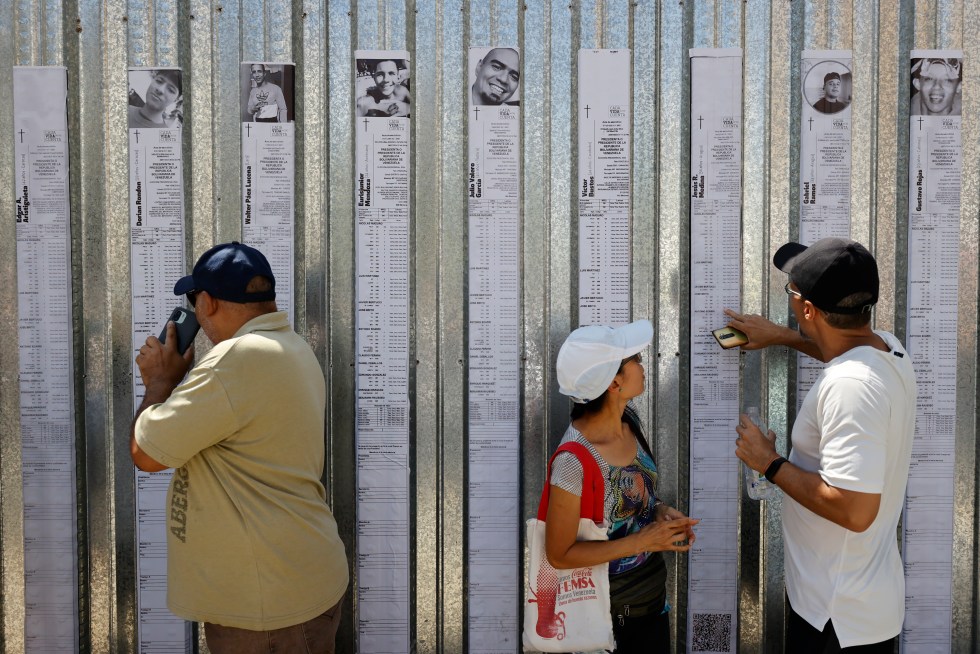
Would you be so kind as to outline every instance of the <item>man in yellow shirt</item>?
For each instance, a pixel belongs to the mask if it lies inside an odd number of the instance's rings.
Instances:
[[[136,359],[147,391],[133,421],[130,444],[133,461],[142,471],[175,470],[168,494],[168,608],[178,616],[204,623],[209,648],[213,654],[291,651],[333,652],[341,605],[348,583],[348,561],[320,480],[324,463],[325,384],[322,370],[310,346],[290,328],[286,314],[276,310],[275,281],[267,259],[256,249],[236,242],[213,247],[200,258],[191,274],[175,284],[174,295],[186,295],[195,308],[199,323],[214,347],[188,372],[193,360],[193,347],[183,356],[177,353],[175,325],[168,324],[165,344],[150,335]]]

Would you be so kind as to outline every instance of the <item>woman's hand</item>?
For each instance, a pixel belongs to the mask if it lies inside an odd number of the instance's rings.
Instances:
[[[687,551],[690,547],[690,542],[679,546],[672,543],[688,541],[693,534],[691,527],[699,521],[684,517],[655,522],[626,537],[605,541],[577,541],[579,523],[580,497],[552,484],[546,522],[545,548],[549,563],[558,570],[590,566],[638,554],[645,551],[658,551],[662,550]]]
[[[662,522],[687,517],[684,513],[665,503],[662,502],[656,506],[656,521]],[[693,544],[696,539],[693,529],[689,526],[687,536],[687,540],[689,544]]]
[[[697,524],[700,520],[686,517],[679,517],[658,520],[645,526],[630,537],[635,539],[637,551],[653,552],[658,551],[677,551],[684,552],[690,549],[694,541],[693,526]],[[673,510],[682,516],[679,511]]]

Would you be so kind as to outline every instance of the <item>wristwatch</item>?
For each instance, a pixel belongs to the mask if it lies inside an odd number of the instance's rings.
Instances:
[[[764,475],[767,480],[772,483],[775,483],[774,478],[775,475],[781,466],[789,460],[783,457],[778,457],[770,463],[765,471]]]

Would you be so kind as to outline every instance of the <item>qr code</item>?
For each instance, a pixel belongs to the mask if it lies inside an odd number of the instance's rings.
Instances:
[[[731,652],[732,614],[728,613],[719,614],[695,613],[693,619],[692,652]]]

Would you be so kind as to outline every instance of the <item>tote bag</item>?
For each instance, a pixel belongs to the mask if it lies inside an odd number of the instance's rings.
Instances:
[[[527,520],[528,584],[524,614],[523,645],[525,652],[564,652],[615,649],[610,608],[608,562],[589,567],[559,570],[549,564],[545,551],[545,527],[550,491],[551,466],[555,456],[562,451],[572,452],[581,462],[584,474],[578,535],[578,541],[608,541],[604,519],[604,480],[598,465],[587,449],[579,443],[569,442],[558,448],[550,461],[537,517]]]

